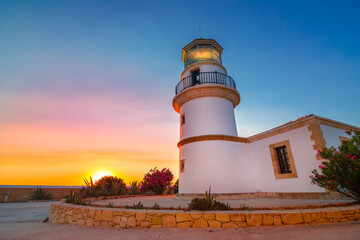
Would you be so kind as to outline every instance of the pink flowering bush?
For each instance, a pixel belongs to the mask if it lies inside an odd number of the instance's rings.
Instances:
[[[352,138],[348,141],[345,141],[337,148],[332,147],[323,149],[322,151],[318,151],[318,155],[327,160],[322,163],[319,167],[319,171],[315,169],[311,172],[314,174],[310,176],[312,183],[329,190],[338,192],[346,196],[354,199],[360,202],[360,130],[350,130],[345,132]]]
[[[160,172],[156,167],[155,168],[150,170],[144,177],[142,182],[141,183],[141,190],[144,191],[148,190],[152,191],[156,194],[162,194],[165,189],[170,186],[173,179],[173,175],[171,171],[167,168],[163,168]]]

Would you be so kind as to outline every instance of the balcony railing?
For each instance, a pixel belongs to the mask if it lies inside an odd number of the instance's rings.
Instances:
[[[236,85],[234,80],[229,76],[225,74],[216,72],[201,72],[201,73],[194,75],[189,76],[184,78],[176,85],[175,89],[175,93],[176,95],[183,90],[189,87],[201,84],[210,83],[221,84],[229,86],[235,89],[236,89]]]

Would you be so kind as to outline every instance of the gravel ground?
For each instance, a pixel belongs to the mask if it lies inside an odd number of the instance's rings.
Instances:
[[[317,240],[337,240],[341,239],[350,240],[360,240],[360,221],[343,223],[324,224],[272,227],[258,227],[235,229],[109,229],[90,227],[85,227],[46,223],[41,223],[48,215],[51,202],[27,202],[25,203],[0,203],[0,239],[29,239],[33,240],[40,239],[58,240],[63,239],[75,239],[80,240],[103,239],[109,240],[116,239],[203,239],[209,240],[228,239],[244,239],[248,240],[257,239],[275,240],[290,239],[298,240],[302,239]]]

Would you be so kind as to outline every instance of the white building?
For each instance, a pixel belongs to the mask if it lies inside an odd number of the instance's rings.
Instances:
[[[223,49],[214,39],[196,39],[182,49],[182,60],[185,64],[185,68],[181,75],[181,80],[176,87],[176,95],[173,99],[173,107],[180,115],[180,140],[178,144],[180,154],[179,195],[196,194],[202,194],[211,187],[211,192],[219,194],[237,194],[243,196],[280,196],[303,197],[325,197],[331,195],[323,189],[310,183],[310,176],[312,170],[318,168],[322,161],[317,155],[317,150],[327,147],[340,145],[342,139],[346,137],[345,130],[356,127],[314,115],[310,115],[296,120],[270,130],[247,138],[238,137],[234,113],[234,109],[240,102],[240,95],[233,80],[222,65],[221,56]]]

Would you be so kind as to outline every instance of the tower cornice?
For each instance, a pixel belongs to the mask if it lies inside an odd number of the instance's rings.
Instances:
[[[173,98],[172,105],[175,110],[180,114],[180,109],[182,105],[191,100],[199,98],[208,97],[214,97],[223,98],[231,102],[234,108],[239,104],[241,99],[238,91],[232,87],[227,86],[225,85],[208,83],[190,87],[184,90],[179,93]]]

